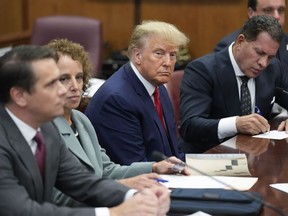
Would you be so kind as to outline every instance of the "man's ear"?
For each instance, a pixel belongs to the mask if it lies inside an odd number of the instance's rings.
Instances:
[[[250,7],[248,7],[247,11],[248,19],[249,19],[255,15],[255,11]]]
[[[242,42],[246,41],[245,40],[245,36],[243,34],[239,34],[236,39],[235,41],[235,45],[233,45],[237,47],[236,48],[241,46]]]
[[[27,91],[22,88],[18,87],[12,87],[10,90],[10,96],[12,101],[17,104],[17,105],[22,107],[27,105],[27,101],[25,95],[26,97]]]
[[[141,53],[139,48],[133,48],[132,50],[132,54],[134,61],[135,64],[140,65],[141,63]]]

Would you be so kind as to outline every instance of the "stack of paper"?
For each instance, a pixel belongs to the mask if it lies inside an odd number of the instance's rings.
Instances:
[[[162,178],[167,181],[163,183],[160,184],[162,184],[169,188],[209,188],[228,189],[232,189],[239,190],[243,191],[248,190],[255,184],[258,179],[259,178],[251,177],[239,177],[217,176],[194,176],[172,175],[161,175],[161,179]]]
[[[188,168],[193,175],[200,175],[221,176],[251,176],[250,171],[249,173],[247,158],[245,154],[186,154],[186,163]]]

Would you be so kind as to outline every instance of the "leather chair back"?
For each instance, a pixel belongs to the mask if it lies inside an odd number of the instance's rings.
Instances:
[[[33,26],[31,39],[30,44],[37,45],[44,45],[53,39],[60,39],[65,38],[74,42],[81,44],[89,54],[93,67],[92,77],[96,77],[101,78],[102,58],[102,49],[103,45],[102,38],[102,23],[100,20],[89,18],[77,16],[48,16],[44,17],[40,17],[36,19]]]
[[[180,119],[180,85],[184,74],[184,70],[175,70],[172,77],[166,85],[167,90],[172,103],[174,114],[175,121],[177,129],[177,134],[179,138],[180,134],[179,132],[181,120]]]

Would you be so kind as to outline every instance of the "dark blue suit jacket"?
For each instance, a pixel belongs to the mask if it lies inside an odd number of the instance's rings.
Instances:
[[[197,59],[189,63],[185,69],[185,71],[180,88],[181,94],[180,106],[181,118],[182,121],[180,131],[183,138],[186,142],[181,143],[184,152],[203,152],[219,142],[217,132],[219,122],[221,118],[240,115],[240,107],[239,94],[237,82],[228,51],[228,46],[221,51],[212,53]],[[277,58],[274,58],[269,65],[255,80],[255,87],[256,93],[255,103],[260,109],[264,117],[269,118],[275,95],[275,102],[287,109],[288,107],[288,94],[277,92],[276,87],[288,89],[288,73],[283,73],[282,66]]]
[[[100,145],[106,149],[107,153],[113,162],[125,165],[129,165],[133,162],[148,161],[152,160],[151,155],[153,151],[159,151],[163,153],[167,156],[175,156],[184,159],[184,154],[180,151],[176,134],[176,129],[172,105],[165,87],[160,85],[160,98],[163,109],[163,112],[170,140],[168,138],[159,118],[153,103],[147,91],[132,69],[129,62],[111,76],[98,90],[92,98],[85,112],[96,130]]]
[[[280,61],[282,63],[285,70],[285,71],[288,70],[288,46],[288,35],[286,34],[284,34],[277,53],[276,56]],[[238,30],[226,36],[217,43],[214,49],[215,52],[219,51],[228,46],[236,39],[241,29],[238,29]]]

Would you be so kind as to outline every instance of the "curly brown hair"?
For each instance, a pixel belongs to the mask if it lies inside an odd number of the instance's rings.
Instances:
[[[70,41],[66,39],[53,39],[46,45],[56,51],[59,56],[63,55],[67,55],[71,57],[73,60],[78,61],[82,64],[83,70],[83,86],[82,90],[83,90],[82,94],[85,94],[86,91],[89,86],[89,81],[91,77],[92,69],[92,65],[88,54],[85,50],[83,46],[77,43]]]

